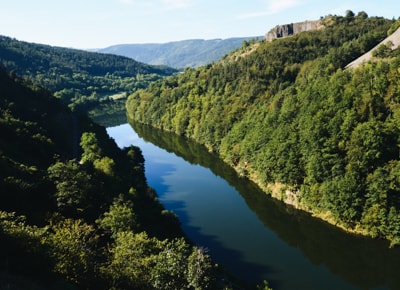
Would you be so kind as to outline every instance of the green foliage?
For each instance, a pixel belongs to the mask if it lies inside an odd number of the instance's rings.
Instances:
[[[53,276],[50,271],[52,266],[47,257],[46,249],[42,243],[42,239],[46,236],[47,228],[39,227],[34,225],[30,225],[27,221],[27,217],[18,215],[13,212],[0,211],[0,267],[1,273],[0,289],[49,289],[46,287],[40,287],[42,280],[52,281]]]
[[[1,192],[0,197],[3,210],[16,211],[22,214],[26,215],[43,213],[49,205],[49,185],[45,178],[47,167],[54,162],[54,155],[73,157],[76,146],[71,141],[75,129],[70,125],[74,119],[68,110],[57,100],[48,93],[21,80],[8,76],[4,70],[0,69],[0,133],[2,137],[0,144],[0,182]],[[21,199],[26,201],[21,203]]]
[[[58,207],[61,212],[70,212],[83,211],[90,200],[90,195],[92,187],[91,182],[92,184],[91,176],[81,170],[78,163],[74,160],[71,160],[66,163],[62,162],[57,162],[48,168],[48,176],[54,183],[56,187],[56,191],[54,195]]]
[[[84,117],[72,112],[47,92],[0,69],[0,187],[0,271],[2,279],[0,286],[10,289],[153,289],[152,269],[162,269],[156,265],[162,261],[160,254],[170,242],[155,237],[181,237],[182,233],[175,215],[165,213],[153,190],[148,187],[144,173],[144,158],[139,148],[132,146],[121,150],[107,134],[106,130]],[[182,257],[182,263],[187,266],[191,248],[186,243],[182,248],[171,242],[173,254]],[[213,280],[200,273],[209,273],[207,263],[203,262],[196,278],[191,273],[190,286]],[[188,271],[186,266],[182,279],[189,284]],[[159,287],[165,289],[163,282],[159,281]],[[166,276],[170,274],[158,271],[158,274]],[[210,257],[204,257],[203,261],[209,261]]]
[[[0,65],[22,77],[29,79],[47,89],[64,102],[70,105],[73,110],[86,112],[103,104],[120,104],[114,100],[113,95],[124,93],[131,93],[138,89],[147,87],[149,83],[176,72],[177,70],[165,67],[147,65],[125,57],[64,48],[24,42],[0,35]]]
[[[49,247],[50,251],[49,255],[53,258],[55,263],[54,267],[54,271],[60,274],[68,280],[79,284],[88,283],[85,278],[94,271],[94,267],[96,252],[94,248],[97,242],[98,237],[95,233],[93,226],[87,224],[80,220],[67,219],[61,221],[58,223],[51,226],[52,233],[44,238],[43,243]]]
[[[109,211],[105,212],[102,218],[101,218],[96,221],[100,228],[110,232],[114,238],[119,232],[133,231],[137,228],[135,214],[133,210],[133,206],[129,201],[124,201],[123,196],[121,196],[114,201],[112,205],[110,205]]]
[[[394,33],[400,26],[400,19],[397,20],[397,21],[392,24],[387,33],[388,36]]]
[[[83,151],[81,161],[82,163],[89,162],[93,162],[101,158],[103,154],[99,145],[98,140],[95,133],[93,132],[84,132],[81,137],[81,140],[80,145]]]
[[[161,241],[154,238],[150,238],[144,233],[135,234],[131,232],[120,231],[116,233],[114,243],[110,249],[109,259],[100,272],[113,282],[111,282],[113,289],[125,289],[130,286],[136,289],[208,289],[216,286],[213,274],[215,271],[215,267],[212,263],[210,257],[200,249],[191,247],[184,239],[165,240]]]
[[[36,253],[40,251],[41,246],[40,241],[45,233],[45,229],[35,226],[31,226],[26,223],[26,216],[17,216],[14,212],[10,213],[8,212],[0,211],[0,224],[1,234],[12,238],[19,248],[32,253]]]
[[[292,37],[243,47],[214,64],[196,69],[187,69],[183,73],[152,84],[145,90],[140,90],[129,96],[127,106],[129,119],[190,138],[204,145],[245,176],[252,178],[266,190],[280,184],[291,190],[296,202],[302,207],[317,213],[324,213],[335,223],[344,227],[398,242],[398,216],[400,205],[395,197],[400,195],[397,185],[387,188],[388,183],[394,184],[398,175],[391,168],[399,159],[400,132],[399,127],[399,57],[395,51],[384,55],[385,59],[372,62],[353,70],[343,70],[346,65],[381,42],[394,21],[376,17],[370,17],[363,11],[356,15],[348,10],[345,17],[331,16],[321,19],[325,26],[322,30],[301,33]],[[281,198],[286,199],[286,192],[272,192]]]
[[[214,278],[215,267],[212,262],[210,257],[205,253],[203,249],[189,246],[185,240],[181,238],[167,242],[163,249],[156,257],[156,263],[151,272],[152,277],[151,278],[152,284],[155,289],[209,289],[215,286],[215,276]]]
[[[115,164],[114,160],[106,156],[99,159],[95,160],[93,164],[95,169],[96,169],[108,176],[113,176],[114,174],[114,168]]]
[[[193,248],[191,253],[188,259],[188,272],[187,274],[188,286],[193,288],[197,290],[204,289],[208,289],[214,285],[216,277],[214,272],[215,266],[214,266],[210,257],[206,252],[205,249],[199,248]]]
[[[187,279],[186,281],[188,262],[188,258],[190,249],[188,244],[182,239],[179,239],[171,241],[164,246],[162,251],[159,252],[156,258],[156,262],[154,266],[151,271],[151,278],[152,284],[155,289],[187,289]]]
[[[128,287],[133,287],[136,289],[149,289],[150,273],[153,263],[154,258],[161,249],[163,245],[163,243],[154,238],[149,238],[146,233],[135,234],[131,232],[125,232],[123,231],[116,234],[115,243],[110,250],[109,260],[101,269],[102,274],[110,280],[113,289],[125,289]]]
[[[385,44],[381,44],[377,49],[372,52],[372,54],[374,57],[385,58],[390,56],[392,52],[392,48],[393,44],[391,41],[389,41]]]

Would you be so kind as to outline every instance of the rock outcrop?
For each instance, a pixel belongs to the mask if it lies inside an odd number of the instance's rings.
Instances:
[[[313,21],[307,21],[295,23],[280,25],[275,26],[275,27],[268,32],[265,36],[265,40],[267,41],[271,41],[274,39],[286,37],[297,34],[298,33],[306,31],[315,30],[321,29],[323,26],[320,20],[317,20]]]

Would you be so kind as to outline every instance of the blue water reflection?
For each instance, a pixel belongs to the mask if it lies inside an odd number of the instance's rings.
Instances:
[[[139,137],[129,124],[125,124],[107,129],[110,136],[114,138],[121,148],[132,144],[140,147],[145,158],[146,177],[150,186],[156,190],[160,200],[167,209],[172,210],[179,216],[183,229],[190,239],[196,243],[207,248],[214,259],[223,265],[237,277],[250,283],[258,282],[264,279],[268,280],[274,289],[369,289],[384,284],[386,277],[368,280],[364,274],[369,269],[361,269],[359,255],[364,255],[364,252],[356,253],[355,258],[349,256],[343,246],[347,241],[356,242],[362,245],[363,241],[349,237],[305,215],[299,214],[290,214],[291,209],[283,206],[257,192],[241,192],[208,168],[187,161],[173,153],[166,151]],[[357,269],[350,274],[346,267],[347,259],[353,259],[348,263],[353,263]],[[244,191],[251,190],[251,187],[244,186]],[[390,283],[398,283],[398,279],[394,278]],[[354,251],[349,243],[350,251]],[[332,233],[332,239],[328,236]]]

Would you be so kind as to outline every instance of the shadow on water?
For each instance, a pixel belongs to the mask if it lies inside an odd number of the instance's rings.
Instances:
[[[145,165],[146,177],[147,181],[151,184],[153,184],[152,188],[156,191],[158,196],[168,191],[168,185],[166,185],[163,181],[163,176],[164,176],[170,172],[172,172],[175,170],[175,166],[174,166],[170,164],[165,164],[159,163],[159,164],[148,167],[146,163]],[[156,186],[154,186],[155,183]]]
[[[131,125],[140,137],[149,142],[181,157],[191,164],[198,164],[211,170],[214,174],[223,178],[241,194],[250,209],[255,212],[264,225],[273,231],[290,246],[299,249],[305,257],[315,265],[324,265],[333,273],[352,284],[361,289],[369,289],[381,287],[385,289],[400,289],[400,276],[398,272],[400,264],[400,248],[389,249],[387,242],[365,238],[345,233],[337,228],[318,219],[312,218],[309,214],[295,209],[267,196],[253,183],[237,176],[236,172],[202,146],[175,135],[162,132],[139,124],[131,123]],[[240,252],[224,248],[215,236],[204,236],[198,228],[190,227],[184,230],[189,231],[192,238],[200,244],[208,244],[213,250],[212,256],[226,264],[232,273],[241,273],[241,278],[250,281],[260,281],[270,269],[265,269],[265,266],[242,262],[242,256]],[[183,210],[185,204],[173,204],[174,208],[181,209],[179,213],[183,223],[188,225],[190,219]],[[276,281],[270,281],[274,288],[280,289]],[[245,274],[242,269],[246,269]]]
[[[272,273],[272,268],[244,261],[243,256],[239,251],[227,248],[220,242],[216,236],[202,234],[199,228],[190,226],[184,230],[189,233],[191,240],[196,241],[196,245],[201,246],[206,245],[210,255],[212,256],[214,260],[230,273],[234,275],[241,285],[254,286],[261,283],[264,278]]]
[[[166,209],[171,210],[179,217],[179,220],[184,231],[187,235],[196,245],[201,246],[207,245],[206,249],[216,262],[229,273],[239,273],[243,268],[247,270],[239,277],[231,277],[231,279],[237,279],[240,285],[253,287],[257,282],[261,282],[263,277],[272,271],[263,265],[257,265],[253,263],[244,263],[242,254],[238,251],[226,248],[218,239],[218,237],[213,235],[207,235],[201,232],[201,227],[191,226],[191,219],[187,211],[187,206],[184,200],[172,200],[163,198],[171,192],[170,186],[166,184],[163,177],[167,176],[175,171],[175,166],[167,163],[154,163],[146,166],[147,178],[148,182],[155,190],[160,200],[164,200],[163,205]]]
[[[173,210],[178,215],[184,231],[191,240],[195,242],[196,245],[202,247],[207,244],[206,251],[212,256],[214,261],[218,263],[224,269],[229,273],[230,273],[236,276],[232,279],[238,279],[237,282],[244,286],[246,285],[254,287],[258,283],[262,281],[262,278],[271,273],[271,270],[264,265],[258,265],[254,263],[248,263],[244,261],[243,256],[239,251],[227,248],[219,241],[217,236],[213,235],[207,235],[201,232],[201,227],[190,226],[191,220],[188,214],[187,214],[185,202],[181,201],[175,201],[171,202],[169,201],[163,204],[165,207]],[[241,273],[241,275],[236,275],[234,274]],[[246,272],[242,270],[246,268]]]

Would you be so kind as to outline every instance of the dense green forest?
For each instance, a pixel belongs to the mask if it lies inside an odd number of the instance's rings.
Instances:
[[[1,69],[0,76],[0,289],[216,289],[225,287],[216,277],[221,274],[204,249],[194,246],[184,238],[176,216],[161,206],[154,191],[148,187],[144,173],[144,160],[139,148],[132,146],[120,150],[113,140],[108,137],[105,128],[94,123],[86,116],[73,112],[49,92]]]
[[[140,90],[129,96],[127,103],[128,116],[132,120],[191,138],[215,152],[242,175],[255,181],[267,192],[299,208],[306,210],[347,230],[390,240],[391,246],[400,245],[400,50],[381,47],[372,61],[354,69],[345,69],[346,65],[375,46],[399,26],[399,22],[378,17],[370,17],[364,12],[354,13],[348,10],[345,16],[328,16],[322,19],[324,26],[322,30],[305,32],[294,36],[269,42],[246,42],[243,47],[227,56],[220,61],[197,69],[186,69],[184,73],[170,77],[152,84],[145,90]]]
[[[73,109],[82,111],[86,111],[98,107],[99,103],[104,106],[110,104],[111,106],[117,104],[119,109],[125,106],[117,99],[124,99],[129,94],[140,88],[145,88],[151,82],[177,72],[177,70],[163,66],[153,66],[138,62],[130,58],[108,54],[98,53],[25,42],[0,35],[0,64],[17,75],[40,85],[50,91]]]

